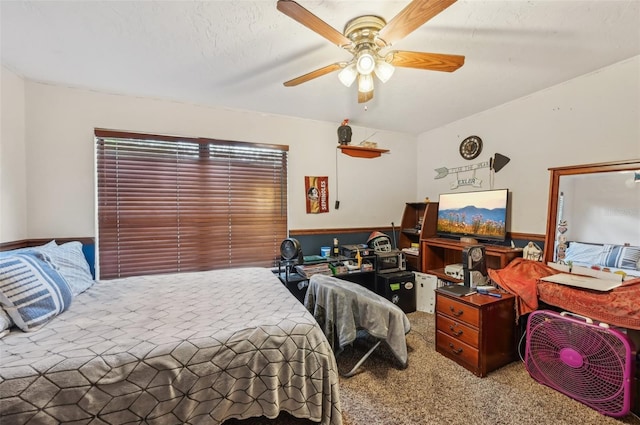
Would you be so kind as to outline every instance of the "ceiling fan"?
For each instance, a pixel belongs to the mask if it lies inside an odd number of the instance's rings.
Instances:
[[[358,103],[365,103],[373,98],[373,73],[383,82],[387,81],[394,72],[394,67],[405,67],[438,71],[453,72],[464,64],[464,56],[447,54],[391,50],[386,50],[400,40],[451,5],[458,0],[413,0],[388,23],[380,16],[370,15],[360,16],[348,21],[341,33],[292,0],[278,0],[277,5],[278,10],[340,47],[353,54],[353,58],[347,62],[336,62],[285,82],[284,86],[288,87],[295,86],[340,69],[338,77],[345,86],[349,87],[358,79]]]

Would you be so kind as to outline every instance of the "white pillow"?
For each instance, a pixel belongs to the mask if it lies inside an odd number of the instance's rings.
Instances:
[[[42,247],[38,248],[38,251],[45,253],[49,258],[51,262],[67,282],[73,295],[76,296],[92,286],[95,282],[91,274],[90,269],[82,250],[82,245],[78,240],[60,245],[54,244],[55,245],[48,244]]]
[[[0,307],[0,338],[1,338],[8,334],[10,331],[11,326],[13,326],[13,323],[11,319],[4,309],[4,308]]]
[[[569,263],[569,261],[579,263],[588,264],[590,265],[599,264],[601,256],[604,251],[604,246],[602,245],[579,243],[581,242],[570,242],[570,243],[566,251],[564,261]]]

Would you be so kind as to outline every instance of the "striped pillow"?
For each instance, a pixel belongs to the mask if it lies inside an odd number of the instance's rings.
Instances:
[[[607,267],[611,267],[635,270],[638,266],[640,259],[640,247],[636,246],[610,245],[604,245],[604,249],[600,259],[600,265]]]
[[[82,250],[82,245],[79,241],[74,241],[58,245],[54,242],[38,248],[38,250],[47,254],[51,263],[58,271],[66,281],[71,289],[73,297],[83,292],[94,284],[90,269]]]
[[[0,302],[15,324],[23,331],[31,331],[43,325],[68,308],[72,300],[71,291],[67,283],[57,271],[47,262],[41,254],[34,252],[26,252],[0,258]]]

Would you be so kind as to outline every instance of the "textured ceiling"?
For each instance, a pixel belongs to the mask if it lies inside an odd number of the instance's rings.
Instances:
[[[351,59],[349,53],[276,10],[276,1],[0,1],[2,65],[31,80],[117,93],[307,118],[338,123],[348,117],[354,125],[418,134],[640,54],[640,0],[459,1],[395,44],[394,49],[465,55],[465,66],[452,73],[399,68],[385,85],[376,80],[374,100],[358,105],[355,85],[348,89],[339,82],[335,72],[294,87],[283,87],[283,82],[331,63]],[[349,19],[365,14],[377,14],[389,20],[407,5],[410,1],[301,1],[297,2],[340,32]]]

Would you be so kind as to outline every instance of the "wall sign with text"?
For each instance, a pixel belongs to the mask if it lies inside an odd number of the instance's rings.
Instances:
[[[324,213],[329,212],[329,201],[328,176],[305,176],[306,204],[306,213]]]

